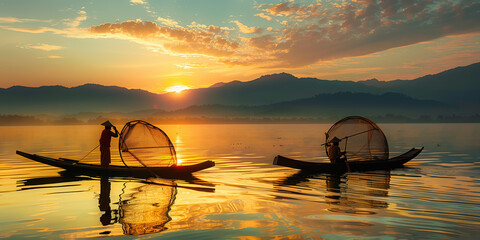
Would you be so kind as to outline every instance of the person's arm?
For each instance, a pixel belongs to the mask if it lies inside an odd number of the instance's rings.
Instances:
[[[119,133],[115,126],[113,126],[114,131],[115,131],[113,135],[112,136],[112,137],[116,137],[114,138],[118,137]]]

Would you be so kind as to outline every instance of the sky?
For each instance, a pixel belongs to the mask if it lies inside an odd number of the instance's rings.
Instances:
[[[0,89],[16,85],[29,86],[60,85],[71,87],[92,83],[138,89],[159,93],[174,89],[207,87],[217,82],[248,81],[267,74],[287,72],[299,77],[313,77],[332,80],[364,80],[374,78],[385,81],[400,79],[411,79],[480,61],[480,2],[463,0],[342,0],[318,1],[192,0],[0,0]]]

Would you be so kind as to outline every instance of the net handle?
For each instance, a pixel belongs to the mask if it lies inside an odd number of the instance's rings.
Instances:
[[[374,128],[364,131],[354,134],[347,136],[344,137],[339,140],[348,139],[350,137],[356,136],[361,134],[369,132],[375,130],[380,130],[377,128]],[[328,133],[325,133],[326,135],[326,142],[322,144],[320,145],[322,146],[330,144],[327,142],[328,140]]]
[[[127,122],[129,123],[126,123],[122,129],[122,130],[119,137],[119,145],[118,147],[120,158],[123,164],[128,168],[130,168],[125,162],[122,155],[121,150],[122,152],[121,148],[122,150],[122,145],[124,145],[124,139],[123,134],[126,128],[129,127],[131,122]]]

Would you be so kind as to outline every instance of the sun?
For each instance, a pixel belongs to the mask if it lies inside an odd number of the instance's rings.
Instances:
[[[173,86],[165,88],[165,92],[170,92],[168,93],[172,92],[179,93],[185,90],[191,89],[190,87],[183,85],[175,85],[177,86]]]

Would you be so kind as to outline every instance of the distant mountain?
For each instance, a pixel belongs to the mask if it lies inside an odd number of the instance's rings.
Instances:
[[[401,93],[418,99],[433,100],[454,104],[470,109],[474,109],[480,106],[480,94],[477,93],[480,88],[480,62],[464,67],[460,67],[432,75],[429,75],[412,80],[379,81],[375,79],[355,82],[351,81],[321,80],[314,78],[299,78],[287,73],[266,75],[254,80],[246,82],[235,81],[228,83],[222,83],[209,88],[189,90],[182,99],[166,96],[162,96],[162,108],[170,110],[195,105],[215,104],[234,105],[261,105],[310,97],[320,94],[325,94],[341,92],[356,92],[378,94],[393,92]]]
[[[460,104],[476,105],[480,104],[480,94],[478,93],[480,90],[480,62],[468,66],[455,68],[432,75],[428,75],[412,80],[399,80],[384,82],[374,79],[358,82],[366,85],[385,89],[386,91],[397,92],[421,99],[430,99]]]
[[[315,96],[316,94],[327,93],[333,93],[343,91],[374,93],[378,92],[376,87],[367,86],[360,83],[348,81],[338,81],[320,80],[313,78],[299,78],[287,73],[280,73],[278,74],[266,75],[254,80],[246,82],[235,81],[214,87],[188,90],[184,93],[182,98],[175,98],[173,94],[166,94],[161,97],[163,103],[162,108],[170,110],[182,108],[194,105],[219,104],[230,105],[259,105],[270,104],[283,101],[289,101],[302,98]]]
[[[333,106],[330,111],[339,108],[347,109],[362,102],[366,104],[357,106],[358,110],[368,109],[367,103],[380,107],[375,101],[383,101],[390,106],[399,106],[410,102],[410,109],[418,108],[419,100],[431,100],[437,103],[441,102],[456,108],[451,108],[452,113],[461,113],[474,114],[479,113],[480,105],[480,95],[478,91],[480,87],[480,62],[468,66],[457,68],[411,80],[398,80],[385,82],[374,79],[356,82],[352,81],[321,80],[314,78],[299,78],[287,73],[266,75],[254,80],[246,82],[234,81],[225,83],[221,82],[205,88],[186,90],[179,95],[175,93],[157,94],[142,90],[92,84],[69,88],[61,86],[49,86],[36,88],[16,86],[5,89],[0,89],[0,114],[35,114],[42,113],[65,114],[73,114],[81,112],[133,112],[157,109],[169,111],[187,108],[191,106],[208,105],[239,106],[273,106],[264,113],[272,113],[280,111],[289,106],[286,102],[301,101],[295,103],[296,108],[300,109],[302,104],[318,107],[320,102],[327,103],[324,107]],[[339,99],[332,98],[332,94],[345,93],[364,93],[364,99],[359,98],[363,95],[350,96],[346,95]],[[388,100],[386,93],[400,93],[403,97],[397,96]],[[434,106],[423,103],[426,112]],[[372,95],[382,95],[381,99],[373,100]],[[274,104],[283,104],[274,111]],[[342,101],[349,98],[348,103]],[[337,102],[344,104],[336,106]],[[318,101],[314,105],[311,101]]]
[[[129,89],[113,86],[105,86],[93,84],[86,84],[81,86],[69,88],[61,86],[46,86],[37,88],[29,87],[16,86],[5,89],[0,89],[0,112],[4,114],[37,114],[41,113],[62,114],[69,114],[83,112],[119,112],[132,111],[142,109],[153,109],[154,105],[158,98],[158,95],[147,91],[135,89]]]
[[[342,92],[331,94],[320,94],[310,98],[301,99],[259,106],[241,106],[211,105],[193,106],[170,112],[162,112],[155,115],[160,116],[164,116],[189,117],[194,116],[217,117],[260,116],[273,117],[313,117],[339,115],[337,116],[350,115],[375,115],[396,114],[414,116],[433,114],[437,115],[442,114],[450,113],[453,107],[451,105],[436,101],[428,100],[418,100],[399,93],[387,93],[378,95],[365,93]]]
[[[241,84],[243,82],[236,80],[235,81],[227,82],[228,83],[223,82],[219,82],[214,84],[209,87],[210,88],[221,87],[225,86],[229,86],[237,84]]]

